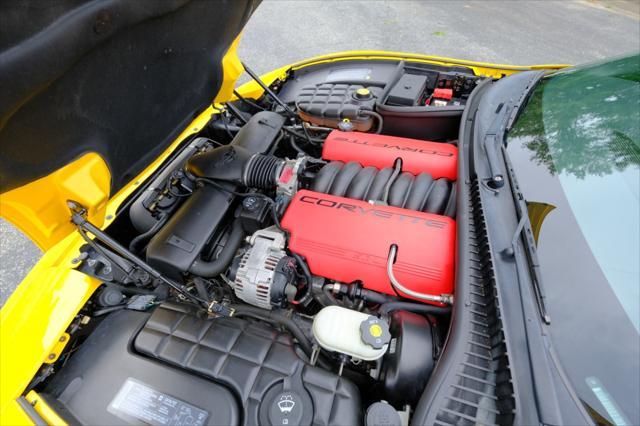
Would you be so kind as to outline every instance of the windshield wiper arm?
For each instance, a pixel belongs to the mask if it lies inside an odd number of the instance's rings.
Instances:
[[[543,320],[546,324],[550,324],[551,320],[546,308],[546,297],[541,282],[541,275],[539,269],[539,264],[533,243],[530,239],[533,239],[525,232],[523,236],[525,247],[526,262],[529,267],[529,271],[531,275],[532,282],[532,286],[536,299],[537,305]],[[511,248],[512,248],[514,257],[517,256],[517,241],[523,230],[528,218],[526,215],[521,217],[516,230],[513,235]]]
[[[524,245],[525,255],[525,259],[531,278],[533,290],[541,317],[546,324],[550,324],[551,320],[546,307],[546,297],[543,286],[543,282],[540,268],[540,264],[537,256],[535,239],[532,233],[525,201],[523,196],[519,189],[512,165],[508,157],[505,149],[503,147],[503,154],[507,172],[509,179],[519,221],[511,241],[511,247],[512,253],[517,263],[520,258],[517,248],[518,240],[521,235]]]
[[[495,112],[496,115],[484,136],[483,144],[491,176],[489,179],[489,186],[493,189],[497,189],[504,186],[504,177],[499,166],[499,159],[497,151],[502,144],[505,136],[507,119],[512,108],[511,104],[500,103]]]

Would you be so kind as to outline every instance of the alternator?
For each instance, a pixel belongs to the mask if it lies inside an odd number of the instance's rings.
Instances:
[[[289,299],[293,299],[297,290],[295,286],[296,270],[295,259],[286,255],[285,248],[285,237],[281,231],[274,227],[256,231],[248,240],[251,245],[240,261],[234,280],[234,290],[237,297],[250,304],[266,309],[270,309],[275,306],[280,307]]]

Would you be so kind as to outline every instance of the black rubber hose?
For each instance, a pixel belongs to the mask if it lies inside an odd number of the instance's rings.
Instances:
[[[287,329],[295,338],[299,343],[306,355],[311,358],[313,350],[313,347],[310,341],[294,321],[277,311],[269,311],[262,309],[245,305],[232,305],[229,306],[235,310],[234,316],[247,316],[278,324]]]
[[[360,294],[360,298],[361,298],[367,302],[379,304],[383,305],[385,304],[394,302],[397,299],[393,296],[388,295],[365,289],[363,289]]]
[[[343,306],[341,302],[336,299],[329,285],[325,285],[321,288],[325,296],[330,302],[332,305]]]
[[[375,118],[377,122],[377,126],[375,132],[376,134],[380,134],[382,132],[383,126],[383,117],[378,113],[373,111],[365,110],[360,110],[358,114],[363,115],[371,116]]]
[[[231,125],[226,121],[224,119],[220,119],[220,121],[215,121],[211,122],[210,127],[215,130],[221,130],[227,132],[227,133],[232,139],[234,136],[232,132],[236,133],[240,131],[241,127],[233,125]]]
[[[296,253],[292,253],[292,255],[296,260],[298,264],[302,270],[305,277],[308,285],[311,285],[312,280],[312,276],[309,268],[306,262],[300,255]]]
[[[194,277],[193,282],[200,297],[206,300],[209,300],[209,294],[206,287],[204,280],[198,277]]]
[[[290,136],[288,139],[289,142],[292,148],[298,153],[304,155],[309,155],[303,149],[299,147],[295,141],[295,136],[291,135]]]
[[[105,308],[97,310],[92,313],[92,316],[96,317],[120,310],[124,309],[127,305],[123,304],[119,305]]]
[[[139,252],[144,247],[138,247],[142,244],[145,244],[149,241],[151,237],[155,235],[164,224],[166,223],[169,216],[168,214],[163,214],[163,216],[147,231],[137,236],[130,242],[129,246],[129,250],[135,253]]]
[[[433,305],[409,302],[401,302],[390,302],[382,304],[379,309],[379,314],[385,315],[393,311],[400,310],[404,310],[416,313],[422,314],[426,314],[441,315],[448,314],[452,311],[450,307],[439,307]]]
[[[312,275],[309,268],[307,263],[300,255],[296,253],[291,253],[302,270],[305,277],[306,283],[305,291],[303,295],[298,299],[298,303],[305,303],[311,294],[312,279]]]
[[[299,133],[295,130],[290,127],[283,127],[284,131],[299,138],[310,142],[315,145],[323,143],[325,139],[324,137],[312,137],[309,139],[303,134]]]
[[[244,184],[248,187],[268,190],[273,189],[277,186],[278,171],[282,166],[284,161],[272,155],[256,154],[250,158],[244,168]]]
[[[224,247],[217,258],[210,261],[205,261],[200,259],[196,259],[189,268],[190,273],[207,278],[209,278],[217,276],[224,272],[233,259],[244,238],[245,234],[239,221],[234,221],[231,232]]]

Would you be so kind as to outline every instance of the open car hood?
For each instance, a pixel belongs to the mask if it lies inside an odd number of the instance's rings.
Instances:
[[[96,152],[105,160],[111,173],[111,193],[120,188],[155,158],[188,122],[213,100],[222,82],[222,58],[259,2],[253,0],[237,1],[150,0],[136,1],[118,0],[81,2],[68,0],[52,2],[25,1],[6,3],[0,15],[0,71],[3,95],[0,104],[0,192],[5,192],[44,176],[88,152]]]
[[[24,211],[24,198],[41,198],[37,195],[12,197],[13,190],[38,181],[77,161],[85,168],[81,176],[74,176],[75,182],[91,180],[94,186],[104,186],[100,192],[90,186],[87,192],[101,193],[102,204],[155,160],[187,125],[214,100],[223,83],[223,60],[260,0],[226,0],[206,1],[184,0],[117,0],[81,2],[73,0],[42,2],[29,0],[4,4],[0,13],[0,69],[2,93],[0,100],[0,191],[3,195],[3,214],[19,226],[26,218],[14,219],[14,211]],[[58,195],[46,194],[49,183],[39,190],[48,201],[40,206],[28,206],[32,216],[45,216],[46,204],[64,203],[65,191],[57,191]],[[44,237],[35,232],[28,235],[44,249],[63,235],[45,228],[58,226],[53,219],[50,224],[42,223]],[[104,175],[101,179],[95,179],[96,174]]]

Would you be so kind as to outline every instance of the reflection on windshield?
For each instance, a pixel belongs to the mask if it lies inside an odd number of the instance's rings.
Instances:
[[[544,165],[554,174],[570,174],[581,179],[587,176],[602,176],[626,170],[630,166],[640,166],[639,126],[640,120],[640,97],[637,89],[640,84],[640,65],[635,63],[635,70],[607,76],[608,81],[594,82],[594,73],[578,72],[567,72],[545,83],[550,87],[545,89],[543,98],[542,91],[535,92],[528,104],[526,117],[519,120],[509,137],[524,137],[526,146],[532,153],[531,160]],[[624,72],[629,63],[618,64]],[[582,88],[580,96],[576,96],[576,86]]]
[[[531,152],[530,160],[544,166],[559,178],[574,215],[595,257],[634,326],[640,332],[640,237],[640,57],[631,57],[601,66],[583,68],[560,73],[545,81],[541,90],[535,91],[522,115],[509,135],[510,141],[521,143]]]

